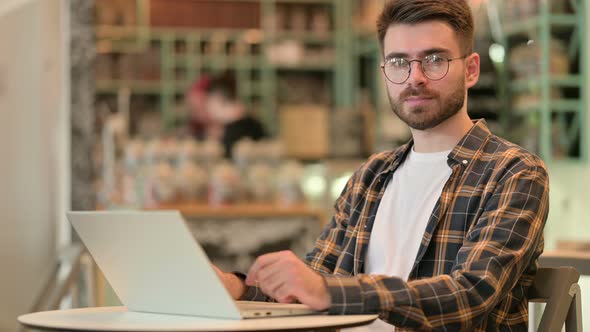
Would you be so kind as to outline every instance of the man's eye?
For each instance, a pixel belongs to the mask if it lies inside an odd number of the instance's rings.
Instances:
[[[390,65],[394,67],[401,67],[405,66],[405,60],[403,59],[393,59],[390,61]]]
[[[433,64],[439,64],[445,61],[445,58],[442,57],[438,55],[433,55],[428,57],[427,61]]]

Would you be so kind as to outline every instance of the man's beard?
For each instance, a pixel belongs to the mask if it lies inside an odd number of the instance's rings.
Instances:
[[[442,101],[439,94],[425,89],[421,89],[409,88],[400,94],[398,100],[393,100],[388,91],[388,95],[393,112],[404,122],[410,127],[417,130],[425,130],[433,128],[439,125],[459,112],[464,105],[466,92],[462,81],[452,93]],[[404,103],[408,97],[418,97],[431,98],[431,105],[426,106],[404,107]]]

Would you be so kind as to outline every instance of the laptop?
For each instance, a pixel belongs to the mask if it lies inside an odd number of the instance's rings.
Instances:
[[[97,212],[67,212],[68,219],[100,269],[121,301],[129,311],[233,319],[259,318],[298,315],[321,314],[302,304],[287,304],[260,302],[234,301],[218,277],[202,247],[196,242],[178,211],[119,211]]]

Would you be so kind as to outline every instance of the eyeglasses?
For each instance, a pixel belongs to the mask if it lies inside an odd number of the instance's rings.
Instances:
[[[444,56],[436,54],[426,55],[422,60],[408,60],[404,58],[388,58],[381,67],[387,79],[394,84],[403,84],[408,80],[411,74],[413,62],[419,62],[422,71],[429,80],[435,81],[442,80],[448,73],[451,62],[457,60],[464,59],[468,56],[466,55],[459,58],[449,59]]]

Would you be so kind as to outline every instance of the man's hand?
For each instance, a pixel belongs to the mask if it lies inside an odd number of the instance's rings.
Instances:
[[[245,283],[250,286],[257,286],[267,295],[282,303],[291,303],[296,300],[316,310],[324,310],[330,308],[331,300],[326,287],[324,278],[310,268],[290,251],[284,251],[260,256],[254,263],[249,272]]]
[[[246,285],[242,281],[242,280],[232,273],[228,273],[221,270],[215,265],[211,264],[211,265],[217,274],[219,278],[223,283],[225,287],[232,297],[235,300],[239,299],[246,291]]]

